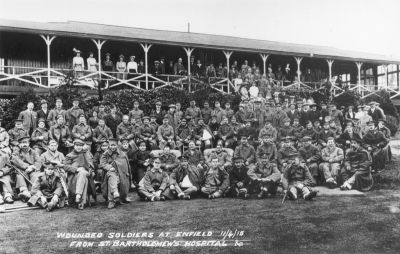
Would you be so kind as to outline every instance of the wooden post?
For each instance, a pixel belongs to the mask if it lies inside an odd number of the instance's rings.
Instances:
[[[301,72],[300,70],[301,62],[303,58],[301,57],[294,57],[296,61],[297,65],[297,73],[299,85],[300,88],[301,76]]]
[[[45,42],[47,46],[47,73],[48,83],[48,87],[50,87],[50,76],[51,76],[50,72],[51,66],[51,62],[50,47],[52,42],[56,37],[57,36],[44,35],[40,35],[41,37]]]
[[[357,67],[358,71],[358,92],[361,93],[361,68],[363,63],[361,62],[356,62]]]
[[[226,56],[227,64],[227,85],[228,93],[230,93],[229,75],[229,68],[230,62],[230,58],[233,53],[233,51],[223,51],[224,55]]]
[[[140,44],[144,50],[145,54],[145,78],[146,90],[148,90],[148,52],[152,45],[151,44],[143,43],[145,44],[140,43]]]
[[[328,63],[329,71],[329,82],[333,83],[332,82],[332,67],[334,60],[330,59],[326,59],[327,63]]]
[[[106,41],[105,39],[104,41],[98,40],[92,39],[92,40],[95,44],[98,50],[98,70],[99,80],[101,80],[101,51],[102,47]]]
[[[263,75],[266,75],[266,62],[269,56],[268,54],[260,54],[261,57],[263,61]]]

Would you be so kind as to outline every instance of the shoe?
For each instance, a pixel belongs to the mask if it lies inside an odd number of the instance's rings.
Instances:
[[[163,196],[162,196],[160,197],[159,198],[160,201],[165,201],[167,199]]]
[[[107,208],[110,209],[112,209],[116,207],[116,203],[113,201],[109,201]]]
[[[311,192],[303,198],[308,201],[309,201],[316,197],[317,195],[317,191],[311,191]]]
[[[190,200],[191,199],[190,195],[184,195],[184,199],[186,200]]]
[[[259,198],[263,198],[264,194],[264,192],[262,189],[261,192],[256,196]]]
[[[77,206],[77,207],[79,210],[83,210],[84,208],[84,204],[83,203],[79,203]]]
[[[4,200],[2,196],[0,196],[0,205],[3,205],[4,204]]]
[[[243,195],[243,199],[247,199],[251,196],[250,195],[246,193]]]
[[[179,199],[184,199],[185,197],[184,193],[179,193],[178,196]]]
[[[41,207],[45,209],[48,207],[48,204],[46,200],[41,198],[39,198],[37,202],[39,205]]]
[[[150,201],[152,202],[156,201],[156,197],[154,196],[152,197],[151,197]]]
[[[298,198],[296,197],[295,197],[293,193],[289,190],[287,192],[287,197],[292,200],[296,200]]]
[[[130,187],[132,190],[136,189],[136,186],[133,182]]]
[[[214,197],[211,193],[208,197],[210,199],[214,199]]]
[[[22,192],[18,194],[18,196],[23,202],[27,202],[31,197],[31,195],[29,191],[27,190],[26,190],[22,191]]]
[[[122,203],[127,204],[132,202],[132,200],[127,197],[126,198],[119,201]]]
[[[326,184],[328,188],[332,189],[336,187],[337,187],[337,182],[332,178],[330,178],[326,180]]]
[[[49,213],[50,212],[54,209],[54,207],[57,205],[52,202],[49,202],[46,209]]]
[[[14,201],[11,196],[8,196],[4,198],[5,203],[11,204],[15,202]]]

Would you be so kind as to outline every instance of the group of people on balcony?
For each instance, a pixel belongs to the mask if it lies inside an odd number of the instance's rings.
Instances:
[[[255,61],[250,65],[247,59],[240,66],[237,60],[235,60],[228,71],[226,64],[220,63],[216,66],[211,62],[207,66],[202,63],[200,59],[195,59],[195,56],[190,56],[190,72],[192,76],[199,78],[228,78],[239,87],[242,83],[247,84],[249,90],[252,83],[257,82],[262,79],[281,82],[289,82],[298,81],[297,71],[291,69],[294,68],[289,64],[282,66],[278,66],[274,71],[272,64],[268,64],[267,71],[264,75]],[[106,72],[116,72],[117,79],[130,79],[134,77],[138,74],[142,74],[146,73],[144,60],[136,61],[136,55],[129,56],[129,61],[125,61],[126,57],[123,54],[119,55],[118,60],[114,63],[110,53],[105,53],[105,59],[102,63],[102,70]],[[161,58],[148,65],[148,73],[155,75],[178,75],[183,76],[188,74],[188,65],[183,63],[182,58],[178,58],[175,63],[172,59],[167,63],[165,57],[159,57]],[[319,69],[313,70],[307,68],[305,73],[301,73],[300,80],[307,83],[312,82],[319,82],[326,78],[326,74]],[[85,63],[80,50],[74,49],[76,55],[73,59],[73,68],[75,73],[75,77],[79,78],[84,75]],[[86,61],[87,71],[92,72],[97,72],[99,66],[91,51]]]
[[[222,106],[217,100],[212,107],[207,101],[200,109],[192,99],[188,108],[182,109],[179,101],[167,106],[158,101],[150,112],[144,112],[137,100],[128,114],[122,115],[115,105],[109,105],[109,112],[104,104],[86,113],[79,106],[79,99],[74,99],[72,108],[64,110],[62,99],[57,99],[54,109],[49,110],[45,100],[41,101],[41,108],[36,112],[31,101],[15,121],[15,127],[9,130],[0,129],[0,203],[12,203],[16,196],[30,205],[38,205],[50,211],[66,204],[75,204],[81,210],[90,203],[90,195],[96,200],[96,192],[101,190],[109,208],[132,201],[127,196],[130,189],[137,191],[142,200],[155,201],[178,198],[183,199],[199,196],[211,198],[232,197],[249,198],[253,193],[259,198],[275,196],[280,185],[285,194],[292,199],[303,198],[308,201],[317,195],[312,187],[316,185],[326,185],[332,188],[338,187],[342,190],[358,189],[364,191],[370,190],[373,185],[371,171],[382,171],[391,154],[389,145],[390,131],[385,125],[385,114],[376,102],[359,106],[356,113],[351,108],[345,113],[334,105],[308,103],[304,98],[284,97],[275,100],[254,99],[241,101],[238,111],[233,110],[229,102]]]

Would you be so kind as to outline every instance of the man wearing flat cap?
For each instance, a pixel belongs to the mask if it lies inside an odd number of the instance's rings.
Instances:
[[[73,127],[79,123],[79,117],[82,115],[84,115],[84,111],[79,107],[79,98],[74,98],[72,104],[74,105],[68,110],[67,111],[67,117],[66,119],[68,123],[68,125],[71,131],[73,128]]]
[[[101,157],[100,162],[100,166],[105,172],[104,182],[102,187],[103,195],[108,202],[108,208],[110,209],[115,207],[118,202],[127,203],[131,201],[128,197],[128,194],[130,186],[131,173],[130,164],[128,158],[125,153],[121,151],[118,147],[118,139],[109,139],[109,148],[105,151]]]
[[[129,144],[134,151],[138,150],[135,142],[137,137],[137,133],[135,131],[134,126],[130,124],[128,115],[123,115],[122,120],[122,121],[118,126],[116,132],[116,138],[120,140],[123,139],[124,139],[128,140]]]
[[[38,126],[32,133],[31,138],[32,144],[32,148],[40,155],[47,150],[47,146],[50,139],[50,135],[48,130],[45,128],[46,120],[42,118],[38,120]]]
[[[78,138],[82,140],[86,143],[86,145],[90,147],[92,143],[92,137],[93,135],[91,127],[87,124],[85,115],[84,114],[80,114],[78,118],[78,123],[73,127],[72,132],[72,137],[75,138],[73,139]]]
[[[261,139],[265,136],[267,136],[273,142],[275,142],[277,139],[278,133],[276,129],[272,126],[271,121],[267,120],[265,122],[265,126],[260,130],[259,135],[259,139]]]
[[[68,188],[72,197],[75,197],[75,203],[78,209],[82,210],[89,200],[88,198],[88,194],[92,194],[93,197],[96,201],[96,192],[93,180],[94,170],[93,157],[89,151],[84,149],[85,143],[84,141],[79,139],[75,139],[73,143],[73,151],[66,155],[65,161],[64,168],[68,175]]]
[[[23,126],[28,132],[30,134],[36,129],[37,121],[37,114],[34,110],[33,112],[34,106],[33,102],[28,102],[27,107],[27,109],[19,113],[18,119],[20,119],[24,122],[22,124]]]
[[[68,115],[66,110],[62,109],[62,105],[63,105],[61,98],[56,98],[55,107],[54,109],[50,110],[47,119],[48,124],[50,127],[56,124],[58,115],[62,115],[66,121]]]
[[[287,137],[288,136],[294,136],[294,130],[292,126],[290,124],[290,118],[286,118],[285,120],[284,118],[284,123],[282,127],[283,128],[279,128],[277,136],[277,138],[279,141],[283,138]]]
[[[169,109],[168,111],[164,117],[164,118],[168,118],[168,122],[172,127],[175,132],[178,125],[179,121],[180,120],[178,115],[175,113],[176,107],[176,105],[175,104],[171,104],[169,105]]]
[[[174,169],[170,176],[169,181],[169,188],[173,195],[178,197],[179,199],[183,199],[190,200],[192,195],[200,191],[204,176],[204,168],[197,165],[193,165],[189,164],[188,159],[185,155],[180,158],[180,162],[179,166]]]
[[[344,166],[340,172],[341,180],[342,184],[340,188],[342,190],[347,190],[354,189],[362,191],[367,191],[371,189],[373,185],[373,181],[370,168],[372,161],[371,157],[368,151],[362,148],[362,141],[359,137],[355,137],[351,139],[351,148],[347,151],[344,162]]]
[[[368,132],[364,135],[362,140],[363,146],[367,151],[371,153],[372,157],[372,169],[379,172],[385,169],[385,165],[387,157],[387,155],[384,148],[388,145],[389,141],[382,132],[378,131],[375,126],[375,122],[372,121],[368,122],[368,128],[369,128]]]
[[[34,183],[42,166],[42,162],[40,157],[34,150],[29,147],[30,141],[30,136],[25,136],[18,139],[19,146],[19,150],[14,152],[13,151],[12,160],[13,165],[21,171],[30,182]],[[25,203],[27,198],[31,197],[30,196],[27,185],[28,183],[24,177],[20,174],[16,174],[16,188],[19,189],[20,196]]]
[[[304,136],[300,141],[303,145],[299,149],[299,153],[304,161],[306,166],[307,166],[313,178],[315,183],[319,183],[319,170],[318,170],[320,159],[321,161],[321,153],[319,149],[314,145],[312,143],[312,138],[308,136]]]
[[[256,156],[257,162],[259,162],[261,158],[261,155],[266,154],[269,156],[269,161],[273,163],[277,163],[278,153],[278,151],[275,142],[273,142],[268,136],[264,136],[261,138],[261,142],[259,146],[257,147],[256,152]]]
[[[111,130],[107,125],[106,127],[105,120],[103,119],[99,119],[99,125],[94,129],[93,133],[93,137],[92,139],[96,146],[96,150],[98,150],[99,147],[104,140],[107,140],[113,138],[113,134]]]
[[[317,194],[317,192],[312,190],[311,188],[314,184],[312,177],[307,167],[303,166],[301,163],[301,157],[298,153],[294,153],[290,155],[290,160],[287,166],[284,168],[282,180],[283,189],[284,193],[288,195],[289,198],[296,200],[298,196],[302,196],[304,200],[312,200]]]
[[[245,165],[247,166],[256,162],[256,152],[253,146],[248,143],[248,137],[246,136],[241,136],[240,141],[240,145],[238,145],[235,149],[234,153],[234,157],[242,157],[244,160]]]
[[[227,115],[226,114],[225,110],[221,108],[219,100],[218,102],[217,100],[214,104],[215,106],[213,110],[212,109],[211,117],[216,116],[217,122],[220,124],[222,120],[223,117]]]
[[[281,174],[278,169],[276,163],[271,163],[269,160],[269,156],[266,152],[260,156],[260,161],[255,164],[249,167],[248,175],[252,181],[254,191],[258,192],[258,198],[262,198],[265,195],[269,194],[276,195],[278,185],[281,178]]]
[[[49,132],[50,134],[50,138],[57,141],[58,143],[58,150],[64,154],[65,155],[67,154],[69,150],[72,145],[72,137],[71,133],[69,129],[64,123],[64,119],[63,115],[59,115],[57,118],[57,123],[52,126],[51,127]]]
[[[225,115],[222,119],[222,120],[217,132],[217,136],[218,140],[222,142],[223,146],[223,147],[230,148],[234,148],[233,146],[235,141],[234,138],[234,136],[235,134],[232,126],[229,122],[227,117]]]
[[[182,118],[176,130],[176,137],[175,135],[177,147],[180,148],[183,146],[188,146],[189,142],[193,140],[194,140],[193,131],[193,129],[187,124],[187,120],[186,118]]]
[[[196,102],[193,98],[190,102],[190,106],[186,109],[185,114],[185,116],[191,116],[192,120],[193,119],[196,123],[201,116],[202,116],[200,108],[196,106]],[[206,119],[203,120],[207,120],[207,122],[205,121],[206,124],[208,124],[208,120]],[[210,116],[211,118],[211,114],[210,112]],[[207,111],[208,113],[208,110]]]
[[[53,171],[57,168],[57,164],[53,165],[52,163],[47,163],[43,165],[44,167],[44,172],[39,173],[37,178],[33,183],[31,191],[32,195],[28,202],[28,206],[35,206],[37,205],[44,209],[45,209],[49,212],[56,208],[59,204],[60,199],[63,194],[63,190],[60,178],[60,176]]]
[[[234,157],[233,160],[233,165],[227,168],[228,174],[229,172],[230,185],[226,191],[225,194],[229,197],[236,197],[243,198],[245,199],[249,197],[249,189],[251,181],[250,177],[248,175],[249,167],[245,166],[244,163],[244,159],[240,157]]]
[[[294,118],[300,118],[300,114],[298,110],[296,109],[296,105],[294,103],[290,103],[289,108],[289,109],[286,113],[291,122],[291,124],[293,124]]]

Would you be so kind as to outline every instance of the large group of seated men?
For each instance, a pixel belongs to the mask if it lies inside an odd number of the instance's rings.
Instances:
[[[212,108],[207,101],[200,109],[194,99],[184,111],[179,103],[163,106],[160,100],[155,104],[155,108],[145,114],[138,101],[133,102],[132,110],[126,115],[121,115],[114,104],[102,104],[88,112],[84,112],[79,106],[79,99],[73,99],[73,107],[65,110],[61,99],[57,99],[53,109],[48,109],[47,101],[43,99],[39,110],[34,111],[34,105],[31,101],[15,121],[15,127],[9,130],[0,129],[0,204],[13,202],[19,199],[31,206],[41,206],[49,211],[68,205],[82,209],[95,201],[98,193],[102,193],[109,209],[131,201],[127,193],[135,190],[143,201],[158,201],[207,197],[211,199],[227,197],[248,198],[262,198],[276,195],[278,188],[282,188],[285,198],[311,200],[318,194],[312,187],[318,185],[345,190],[355,189],[368,192],[373,186],[372,173],[383,170],[387,161],[392,158],[389,145],[390,131],[385,125],[385,114],[376,102],[358,106],[355,112],[352,107],[339,109],[333,104],[314,104],[292,96],[278,101],[271,101],[260,98],[241,102],[236,113],[228,101],[222,108],[218,100]]]

